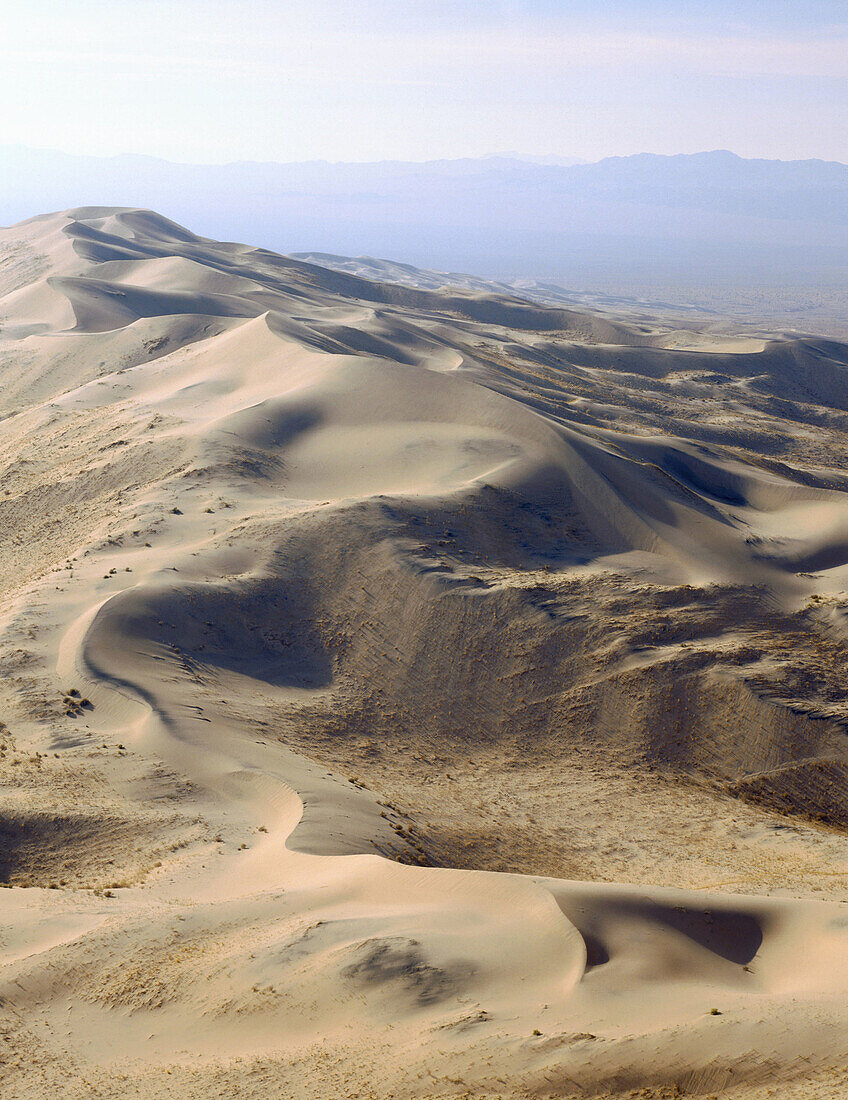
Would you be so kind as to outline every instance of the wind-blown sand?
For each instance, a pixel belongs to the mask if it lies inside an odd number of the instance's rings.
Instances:
[[[848,476],[848,347],[831,341],[712,337],[464,290],[384,285],[245,246],[206,241],[148,211],[82,208],[0,231],[0,548],[4,597],[0,637],[0,873],[0,1084],[6,1097],[204,1097],[839,1096],[848,1093],[848,686]]]

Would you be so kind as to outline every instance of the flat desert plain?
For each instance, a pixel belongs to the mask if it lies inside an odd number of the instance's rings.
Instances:
[[[481,290],[390,285],[256,248],[204,239],[148,210],[81,208],[0,230],[0,1089],[4,1098],[430,1098],[783,1097],[824,1100],[848,1095],[848,346],[822,338],[718,334],[540,304]]]

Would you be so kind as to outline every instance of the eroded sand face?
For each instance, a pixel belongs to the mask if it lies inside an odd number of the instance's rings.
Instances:
[[[88,209],[34,220],[0,234],[0,514],[3,587],[0,767],[0,909],[4,1095],[381,1097],[686,1095],[831,1097],[843,1093],[848,943],[844,670],[848,504],[844,471],[848,350],[835,342],[709,338],[480,294],[384,286],[243,246],[205,241],[149,212]]]

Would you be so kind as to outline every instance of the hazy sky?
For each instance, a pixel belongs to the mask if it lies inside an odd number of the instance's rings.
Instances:
[[[848,9],[844,0],[702,0],[630,0],[117,0],[0,0],[0,141],[96,154],[136,152],[189,161],[429,159],[505,151],[597,157],[643,151],[670,153],[729,148],[744,156],[848,160]]]

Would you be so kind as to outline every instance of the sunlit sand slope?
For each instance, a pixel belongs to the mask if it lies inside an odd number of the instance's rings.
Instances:
[[[207,241],[149,211],[84,208],[0,230],[0,671],[0,879],[0,1016],[6,1047],[0,1081],[8,1096],[484,1097],[641,1095],[838,1096],[846,1085],[848,690],[844,682],[848,601],[848,347],[834,342],[710,337],[463,289],[430,290],[379,283],[242,245]]]

